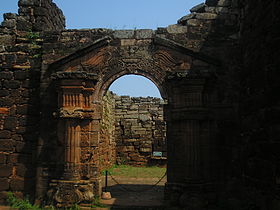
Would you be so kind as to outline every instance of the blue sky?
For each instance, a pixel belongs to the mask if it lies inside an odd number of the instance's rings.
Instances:
[[[64,13],[66,20],[67,29],[98,28],[125,29],[155,29],[158,27],[165,27],[171,24],[175,24],[179,18],[189,13],[189,9],[204,1],[202,0],[53,0]],[[122,94],[134,96],[139,96],[138,90],[144,90],[142,96],[151,95],[149,96],[159,97],[159,92],[152,82],[142,77],[144,82],[143,84],[139,80],[139,76],[128,76],[126,77],[122,77],[115,81],[109,89],[119,94]],[[18,0],[1,0],[0,15],[0,23],[3,19],[1,14],[9,12],[17,13],[17,4]],[[125,94],[122,90],[133,91],[130,93]],[[128,88],[129,84],[133,84],[133,88]],[[149,86],[147,82],[152,83]],[[134,91],[130,89],[135,89]]]

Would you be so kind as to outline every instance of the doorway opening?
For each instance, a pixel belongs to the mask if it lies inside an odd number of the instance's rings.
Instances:
[[[109,204],[121,206],[159,206],[163,205],[164,186],[166,182],[167,148],[166,135],[166,123],[164,119],[164,105],[167,103],[161,98],[160,93],[156,85],[148,79],[143,76],[133,75],[125,75],[115,80],[110,86],[109,89],[103,98],[103,118],[102,127],[111,127],[111,146],[115,148],[114,155],[111,155],[111,162],[103,170],[103,191],[107,191],[111,192],[113,199],[109,200]],[[105,187],[105,171],[107,171],[108,185]]]

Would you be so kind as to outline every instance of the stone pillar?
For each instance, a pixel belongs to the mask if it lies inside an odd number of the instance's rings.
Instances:
[[[80,125],[74,120],[66,120],[65,133],[65,148],[64,171],[63,178],[67,180],[78,179],[80,178],[79,169],[80,171],[80,164],[79,166],[80,160],[81,151],[80,146]]]
[[[186,78],[174,78],[168,82],[169,97],[168,100],[169,104],[165,108],[167,126],[168,160],[168,174],[165,192],[166,199],[169,200],[174,204],[179,203],[181,198],[186,198],[183,196],[186,192],[189,197],[193,196],[192,193],[198,193],[206,186],[205,184],[203,164],[205,163],[204,148],[204,144],[207,142],[202,142],[201,133],[201,123],[208,118],[207,110],[204,105],[203,98],[203,93],[205,81],[203,78],[188,78],[186,75]]]
[[[58,132],[63,132],[61,139],[63,139],[64,153],[63,161],[64,169],[60,177],[57,177],[50,182],[50,189],[48,193],[49,199],[58,206],[66,206],[75,203],[90,202],[94,199],[94,195],[99,195],[100,191],[96,190],[96,186],[100,186],[100,181],[98,173],[94,178],[90,177],[83,179],[85,170],[82,155],[82,135],[85,131],[83,129],[95,119],[98,112],[93,103],[93,98],[94,86],[97,80],[89,74],[80,72],[58,72],[54,77],[56,80],[58,92],[58,111],[56,116],[59,117],[60,125],[58,125]]]

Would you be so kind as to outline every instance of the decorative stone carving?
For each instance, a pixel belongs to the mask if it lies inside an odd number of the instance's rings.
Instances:
[[[70,184],[66,184],[58,186],[57,192],[54,195],[54,199],[59,203],[77,203],[81,200],[83,196],[82,194],[77,188]]]
[[[94,194],[93,190],[95,186],[94,184],[89,181],[83,181],[72,183],[70,183],[66,181],[57,181],[53,180],[51,184],[52,188],[53,189],[49,190],[47,194],[49,199],[53,202],[53,200],[58,207],[62,206],[66,206],[79,203],[82,202],[92,202],[94,198]]]
[[[80,146],[80,126],[73,120],[68,120],[66,121],[65,148],[65,165],[63,177],[66,179],[78,179],[79,177],[79,167],[81,151]]]
[[[84,109],[71,109],[61,108],[58,113],[59,113],[59,117],[62,118],[66,118],[83,119],[89,119],[93,118],[95,112],[94,109],[82,110]]]

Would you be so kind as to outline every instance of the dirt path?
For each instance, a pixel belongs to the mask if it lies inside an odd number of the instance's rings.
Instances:
[[[123,207],[156,207],[163,206],[164,202],[164,185],[166,181],[166,177],[156,186],[153,185],[160,179],[156,178],[134,178],[114,177],[118,184],[111,178],[108,179],[108,186],[107,191],[111,193],[113,199],[107,200],[102,200],[102,203],[108,205],[116,207],[116,206]],[[105,178],[101,181],[103,182],[103,186],[105,186]],[[102,191],[105,191],[104,187]]]

